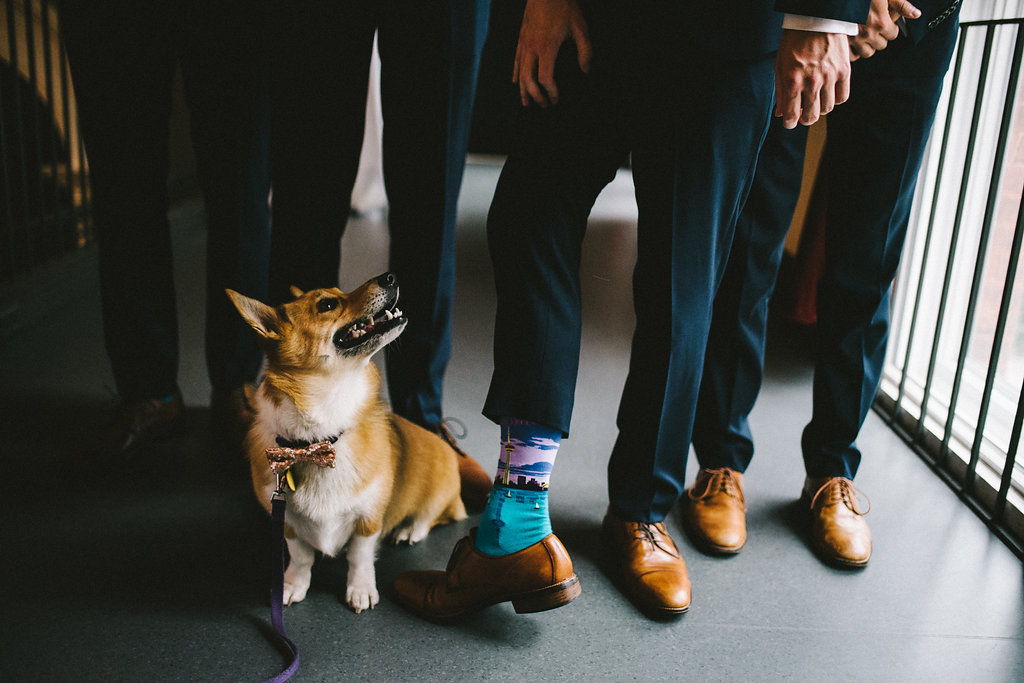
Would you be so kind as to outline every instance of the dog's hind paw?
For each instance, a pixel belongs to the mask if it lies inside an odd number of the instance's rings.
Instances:
[[[404,544],[411,545],[416,543],[424,539],[430,531],[430,526],[426,524],[422,524],[410,523],[410,524],[397,528],[394,532],[391,538],[392,543],[396,545]]]
[[[374,608],[379,603],[379,595],[375,585],[372,584],[368,585],[352,584],[347,587],[346,597],[346,601],[350,608],[357,614],[365,610]]]

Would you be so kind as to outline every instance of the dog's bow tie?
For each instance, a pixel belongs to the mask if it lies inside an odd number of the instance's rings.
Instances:
[[[301,447],[293,448],[287,446],[267,448],[266,455],[269,464],[275,475],[281,476],[297,462],[311,462],[322,468],[335,467],[335,452],[331,441],[322,441]]]

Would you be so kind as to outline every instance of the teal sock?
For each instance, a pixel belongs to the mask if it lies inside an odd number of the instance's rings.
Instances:
[[[517,552],[538,542],[552,533],[548,508],[548,483],[561,438],[561,432],[523,420],[503,419],[501,423],[502,444],[495,484],[482,515],[474,544],[480,552],[492,556],[503,556]]]

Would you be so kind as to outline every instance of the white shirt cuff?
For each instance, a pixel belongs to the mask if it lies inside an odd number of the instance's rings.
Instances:
[[[795,30],[849,35],[854,37],[860,31],[857,23],[798,15],[784,14],[783,28]]]

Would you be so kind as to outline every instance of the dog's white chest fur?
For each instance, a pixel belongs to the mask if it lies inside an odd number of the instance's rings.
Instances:
[[[266,447],[274,446],[279,435],[289,440],[314,441],[335,436],[335,467],[322,469],[310,463],[298,463],[292,470],[298,483],[296,491],[289,493],[286,521],[303,540],[327,555],[337,555],[351,538],[356,520],[369,514],[386,492],[384,478],[366,479],[366,473],[357,471],[355,457],[345,433],[358,420],[358,407],[366,404],[371,390],[356,372],[350,380],[320,387],[312,387],[316,399],[309,410],[301,411],[289,400],[275,405],[264,396],[262,389],[257,394],[259,420],[258,427]]]
[[[316,465],[306,464],[299,466],[297,474],[298,484],[295,492],[291,493],[286,520],[303,540],[327,555],[334,556],[342,550],[352,536],[356,520],[367,517],[378,506],[381,496],[386,494],[384,478],[373,479],[357,490],[351,483],[357,481],[350,450],[342,436],[335,445],[336,455],[335,469],[320,469]]]

